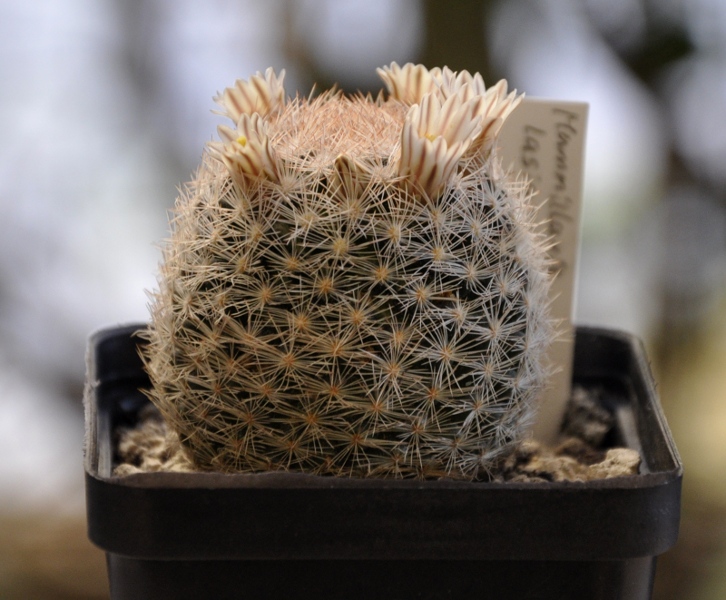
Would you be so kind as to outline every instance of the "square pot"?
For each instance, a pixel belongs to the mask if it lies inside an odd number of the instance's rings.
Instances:
[[[586,482],[520,483],[348,479],[295,474],[146,473],[114,477],[114,432],[118,427],[133,425],[148,401],[140,389],[150,385],[138,354],[136,332],[143,324],[98,331],[90,340],[88,360],[85,468],[89,538],[106,552],[112,599],[254,598],[259,599],[338,598],[452,598],[638,600],[650,598],[657,556],[673,546],[678,536],[682,466],[662,412],[642,344],[631,335],[599,329],[577,328],[573,381],[586,388],[598,388],[602,405],[615,415],[616,424],[607,445],[638,449],[643,459],[639,475]]]

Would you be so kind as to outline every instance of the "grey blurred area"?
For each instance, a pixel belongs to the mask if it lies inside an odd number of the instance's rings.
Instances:
[[[677,546],[661,558],[655,594],[658,599],[716,600],[726,597],[726,389],[726,4],[718,0],[285,0],[274,1],[190,0],[0,0],[0,452],[0,598],[94,599],[108,597],[103,554],[86,541],[82,465],[82,392],[86,338],[97,327],[147,320],[147,290],[153,290],[159,253],[178,186],[190,177],[219,121],[212,98],[221,89],[266,67],[286,68],[286,90],[307,95],[316,81],[322,89],[336,83],[347,92],[379,90],[374,68],[395,60],[481,72],[488,84],[506,76],[511,86],[535,96],[590,102],[582,244],[577,290],[577,322],[631,330],[646,340],[667,414],[686,466],[682,535]]]

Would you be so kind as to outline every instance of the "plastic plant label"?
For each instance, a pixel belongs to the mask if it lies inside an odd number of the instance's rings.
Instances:
[[[499,141],[501,149],[503,166],[526,174],[536,195],[533,202],[538,206],[537,218],[546,235],[552,239],[550,255],[555,276],[551,291],[552,315],[558,324],[557,336],[548,357],[554,371],[543,397],[533,432],[535,438],[544,443],[553,443],[560,427],[570,393],[574,345],[574,331],[572,323],[576,269],[578,255],[584,160],[585,139],[588,105],[584,103],[525,98],[518,108],[509,116],[502,129]]]

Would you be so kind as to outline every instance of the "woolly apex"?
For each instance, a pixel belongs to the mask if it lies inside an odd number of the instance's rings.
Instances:
[[[272,69],[255,75],[248,81],[240,80],[214,99],[225,109],[219,112],[235,122],[235,129],[222,125],[218,129],[222,142],[210,142],[211,154],[224,164],[237,184],[244,186],[262,178],[281,184],[291,165],[298,169],[317,168],[334,164],[347,181],[354,173],[360,179],[383,166],[390,166],[381,175],[411,189],[415,196],[436,197],[455,171],[472,162],[479,165],[489,156],[503,122],[523,98],[514,92],[508,93],[505,79],[487,90],[480,74],[456,73],[447,68],[427,70],[423,65],[407,64],[401,67],[395,63],[377,70],[391,94],[388,102],[375,102],[361,96],[347,98],[338,93],[328,92],[311,101],[286,100],[283,86],[284,70],[278,77]]]

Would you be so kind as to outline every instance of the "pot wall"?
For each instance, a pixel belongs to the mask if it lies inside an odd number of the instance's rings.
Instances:
[[[137,353],[136,325],[97,333],[90,342],[87,405],[86,475],[90,539],[107,551],[112,598],[283,598],[334,597],[451,598],[466,597],[588,599],[612,598],[638,600],[650,598],[657,557],[677,540],[682,467],[660,407],[642,345],[629,335],[600,330],[578,329],[574,370],[577,384],[599,388],[603,405],[615,415],[617,424],[609,443],[636,449],[644,456],[640,475],[583,483],[487,483],[356,480],[285,474],[146,473],[120,478],[112,476],[114,429],[132,423],[147,400],[138,389],[148,384]]]

